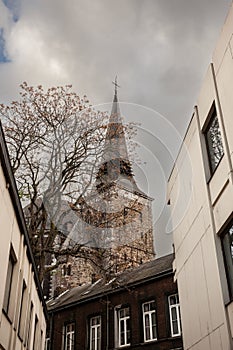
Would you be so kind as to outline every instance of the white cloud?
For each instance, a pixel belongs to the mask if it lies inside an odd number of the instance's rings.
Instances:
[[[143,0],[68,0],[21,0],[20,19],[14,23],[11,12],[0,1],[0,26],[5,29],[7,51],[13,62],[0,65],[0,102],[8,102],[17,97],[20,82],[26,81],[30,84],[48,86],[71,83],[77,91],[88,96],[92,103],[102,103],[111,101],[113,90],[111,83],[117,73],[121,87],[119,94],[122,100],[144,105],[153,108],[164,115],[183,133],[189,120],[199,86],[210,59],[211,52],[230,3],[220,0]],[[150,130],[150,121],[138,116],[144,127]]]

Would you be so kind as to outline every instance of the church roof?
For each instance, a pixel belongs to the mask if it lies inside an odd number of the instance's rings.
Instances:
[[[101,279],[92,284],[88,283],[81,286],[76,287],[66,291],[56,298],[48,301],[47,306],[49,311],[53,311],[73,306],[75,304],[86,302],[110,293],[116,293],[123,290],[127,287],[133,286],[145,283],[155,279],[158,279],[173,273],[172,266],[174,258],[174,254],[170,254],[143,264],[136,268],[129,269],[117,275],[110,281],[106,283]]]

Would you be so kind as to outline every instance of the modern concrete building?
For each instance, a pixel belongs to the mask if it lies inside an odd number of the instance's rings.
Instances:
[[[186,134],[181,148],[168,182],[168,200],[171,206],[175,254],[174,270],[179,290],[183,331],[184,349],[197,350],[228,350],[233,349],[232,337],[233,333],[233,166],[233,85],[233,6],[232,6],[223,28],[206,75]]]
[[[174,258],[173,254],[157,259],[153,260],[133,269],[129,269],[107,282],[101,279],[92,284],[88,283],[71,289],[54,299],[48,300],[48,307],[50,318],[50,349],[56,350],[60,349],[69,350],[83,350],[120,349],[118,348],[157,350],[183,350],[179,306],[179,299],[177,291],[177,285],[173,281],[172,263]]]
[[[36,267],[34,261],[31,251],[23,214],[14,179],[10,164],[7,150],[1,125],[0,126],[0,218],[1,226],[0,231],[1,235],[0,242],[0,320],[0,349],[5,350],[16,350],[20,349],[35,350],[40,350],[44,348],[46,332],[46,308],[36,271]]]

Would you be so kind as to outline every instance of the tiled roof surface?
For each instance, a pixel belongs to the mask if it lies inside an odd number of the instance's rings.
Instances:
[[[101,279],[92,284],[87,284],[73,288],[70,290],[68,290],[56,298],[48,301],[47,306],[49,311],[59,308],[62,308],[71,304],[77,303],[91,299],[107,293],[116,292],[121,288],[137,284],[151,279],[156,278],[168,272],[172,274],[172,263],[174,259],[174,254],[170,254],[143,264],[136,268],[127,270],[117,276],[107,283],[104,283]]]

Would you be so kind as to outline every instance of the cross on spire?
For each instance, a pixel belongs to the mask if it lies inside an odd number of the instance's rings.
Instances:
[[[115,81],[111,83],[115,86],[115,96],[117,96],[117,88],[121,88],[120,87],[117,83],[117,76],[115,77]]]

